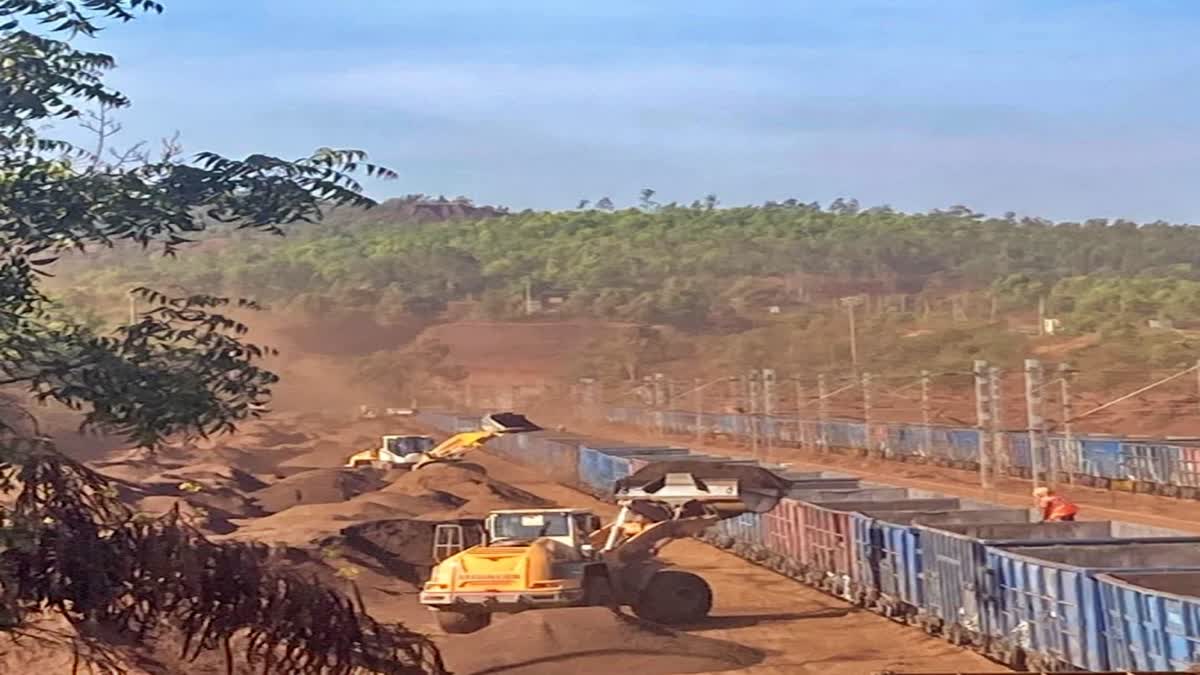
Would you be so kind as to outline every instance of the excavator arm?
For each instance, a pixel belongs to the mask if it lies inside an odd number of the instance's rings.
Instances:
[[[456,459],[469,452],[483,447],[486,443],[499,434],[498,432],[489,430],[484,431],[464,432],[453,435],[425,453],[421,460],[416,463],[415,468],[419,468],[425,464]]]
[[[422,458],[414,465],[414,469],[418,469],[428,464],[455,460],[470,452],[481,448],[492,439],[503,434],[532,432],[543,429],[528,420],[525,416],[514,413],[494,413],[483,417],[481,430],[457,433],[423,454]]]

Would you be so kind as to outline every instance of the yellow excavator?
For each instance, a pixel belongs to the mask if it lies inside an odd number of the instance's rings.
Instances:
[[[614,486],[619,509],[616,519],[606,525],[589,509],[567,508],[503,510],[490,513],[484,523],[483,544],[465,549],[462,526],[444,523],[435,529],[434,558],[436,564],[420,594],[420,602],[434,612],[438,625],[448,633],[471,633],[488,625],[494,613],[514,613],[529,609],[593,605],[613,607],[628,606],[641,618],[660,624],[690,624],[705,618],[711,609],[713,596],[709,584],[695,573],[669,568],[655,556],[665,542],[699,534],[718,521],[749,512],[768,512],[787,491],[787,482],[761,467],[685,461],[650,464]]]
[[[483,417],[480,430],[457,433],[435,445],[433,437],[418,435],[382,435],[380,447],[361,451],[350,456],[344,465],[349,468],[419,469],[430,464],[458,461],[467,453],[483,447],[487,442],[500,435],[538,431],[543,429],[522,415],[510,412],[488,414]]]

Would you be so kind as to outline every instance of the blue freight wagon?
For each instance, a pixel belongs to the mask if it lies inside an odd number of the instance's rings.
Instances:
[[[809,482],[809,487],[801,488],[792,487],[789,491],[787,496],[801,501],[814,502],[857,501],[880,500],[896,500],[910,498],[909,492],[906,488],[896,487],[865,487],[849,488],[829,487],[841,484],[830,480],[829,486],[816,489],[812,488]]]
[[[857,562],[856,581],[863,604],[878,609],[887,616],[915,617],[925,600],[921,531],[915,524],[936,527],[969,524],[998,523],[1030,523],[1032,516],[1030,510],[1006,508],[981,508],[977,509],[942,511],[895,511],[867,510],[852,515]]]
[[[745,513],[735,517],[719,521],[714,527],[718,545],[731,549],[736,554],[746,559],[757,562],[765,560],[769,552],[764,522],[760,513]]]
[[[638,456],[661,458],[675,457],[680,458],[685,456],[690,460],[694,458],[686,449],[678,448],[627,447],[619,448],[597,448],[582,445],[578,453],[578,469],[574,483],[594,495],[603,498],[610,497],[614,482],[629,475],[630,471],[628,458]]]
[[[1110,668],[1115,670],[1192,671],[1200,661],[1200,572],[1115,573],[1097,575],[1096,581],[1101,593],[1101,604],[1106,624],[1107,655]]]
[[[985,568],[987,547],[995,545],[1048,545],[1064,542],[1128,540],[1147,540],[1185,536],[1181,533],[1151,527],[1111,521],[1075,522],[1006,525],[996,524],[931,526],[922,524],[918,526],[923,558],[924,595],[920,610],[927,625],[939,628],[955,642],[969,641],[982,644],[989,634],[987,604],[992,599],[988,594],[988,574],[995,573]]]
[[[1163,492],[1162,487],[1169,486],[1188,485],[1185,475],[1181,470],[1181,461],[1183,457],[1183,448],[1165,443],[1148,441],[1138,442],[1124,440],[1120,444],[1120,458],[1122,476],[1138,482],[1138,492]]]
[[[1031,534],[1023,541],[998,541],[983,546],[983,563],[965,576],[969,586],[954,593],[959,601],[958,607],[942,606],[943,613],[957,615],[964,628],[979,630],[989,654],[1007,663],[1050,669],[1071,668],[1107,671],[1107,658],[1103,641],[1104,626],[1094,575],[1106,571],[1132,571],[1177,566],[1200,568],[1200,538],[1127,539],[1119,541],[1095,539],[1103,530],[1076,530],[1079,541],[1065,543],[1059,539],[1033,540]],[[944,601],[949,596],[953,582],[941,573],[930,584]],[[984,526],[978,529],[1016,529],[1020,526]],[[1051,523],[1050,525],[1095,525],[1091,523]],[[940,564],[935,567],[940,572],[946,568]]]
[[[593,441],[585,437],[577,435],[543,431],[501,436],[490,443],[487,448],[498,447],[501,454],[515,462],[536,468],[556,482],[572,485],[577,479],[580,447]]]

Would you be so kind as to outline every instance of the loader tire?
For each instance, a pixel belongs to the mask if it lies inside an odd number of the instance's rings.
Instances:
[[[688,572],[676,570],[663,570],[654,574],[639,595],[632,609],[639,618],[659,624],[688,624],[697,622],[705,618],[712,608],[713,597],[711,587],[703,578]]]
[[[434,613],[440,629],[449,634],[466,634],[475,632],[488,626],[492,620],[490,614],[484,613],[467,613],[441,610]]]

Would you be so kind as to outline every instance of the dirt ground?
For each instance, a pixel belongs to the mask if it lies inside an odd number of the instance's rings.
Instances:
[[[566,672],[596,675],[631,670],[648,675],[682,672],[808,673],[857,674],[883,670],[981,672],[999,669],[981,657],[816,592],[786,578],[696,541],[673,542],[664,549],[666,561],[706,576],[715,591],[713,618],[678,633],[579,615],[547,613],[501,618],[476,638],[510,648],[480,651],[471,637],[439,636],[431,613],[416,602],[421,566],[380,548],[361,545],[362,536],[400,520],[406,523],[478,517],[491,508],[551,504],[590,507],[607,516],[615,509],[489,454],[477,453],[471,460],[487,473],[468,468],[425,469],[430,473],[353,477],[335,469],[347,455],[381,434],[420,431],[403,422],[377,420],[364,423],[336,415],[292,412],[246,426],[239,435],[204,445],[177,445],[151,457],[140,451],[116,450],[97,458],[92,465],[121,477],[132,508],[158,513],[177,503],[214,539],[251,539],[290,546],[296,571],[349,592],[351,580],[360,590],[367,610],[379,620],[400,622],[431,635],[443,646],[448,664],[461,675],[486,672],[519,675]],[[68,659],[61,648],[1,644],[0,672],[58,672]],[[155,665],[130,671],[135,675],[210,672],[208,663],[180,664],[168,639],[133,655],[135,663]],[[530,638],[518,640],[508,635],[514,631]]]
[[[696,541],[676,541],[665,546],[663,557],[675,565],[701,574],[713,586],[715,601],[712,618],[703,625],[690,629],[693,633],[726,640],[765,651],[767,655],[763,663],[736,672],[760,675],[790,675],[801,674],[860,675],[884,670],[909,671],[985,672],[1006,670],[980,656],[952,646],[912,628],[896,624],[874,614],[856,608],[722,551]],[[526,469],[490,456],[479,455],[490,475],[556,501],[592,508],[602,515],[613,515],[616,508],[547,480]]]

